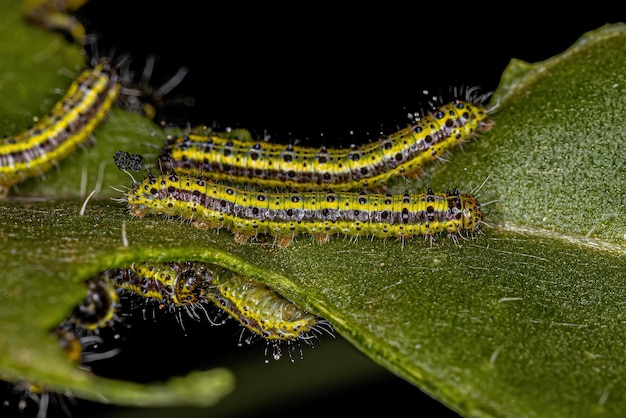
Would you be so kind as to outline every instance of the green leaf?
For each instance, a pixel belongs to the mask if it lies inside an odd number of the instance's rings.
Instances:
[[[66,359],[49,333],[84,296],[83,282],[99,271],[141,260],[196,260],[219,264],[263,281],[303,307],[330,320],[338,333],[365,355],[465,416],[625,416],[626,367],[622,358],[626,341],[624,324],[626,204],[623,195],[626,167],[621,127],[625,125],[624,73],[626,25],[608,25],[585,35],[565,53],[535,65],[512,60],[493,98],[495,127],[451,155],[451,162],[431,167],[428,178],[436,191],[455,184],[462,173],[461,188],[478,188],[489,226],[482,235],[455,243],[444,238],[432,245],[416,238],[403,247],[392,240],[350,240],[337,237],[322,245],[302,236],[284,250],[262,239],[245,245],[236,244],[228,232],[198,231],[179,221],[158,218],[132,219],[118,199],[130,180],[112,166],[112,154],[117,148],[153,156],[165,135],[149,121],[118,109],[95,133],[97,143],[61,164],[57,172],[21,185],[11,195],[25,197],[0,203],[0,262],[3,267],[0,277],[0,374],[16,379],[27,379],[54,388],[69,388],[79,397],[125,405],[214,404],[234,387],[231,372],[218,368],[161,383],[143,385],[98,377],[78,369]],[[63,89],[70,81],[57,73],[59,68],[75,68],[81,61],[71,47],[22,24],[8,5],[0,23],[0,33],[23,33],[24,45],[0,49],[0,93],[20,103],[0,104],[0,121],[6,118],[9,135],[29,124],[29,112],[44,113],[57,99],[50,86]],[[409,184],[395,184],[392,188],[422,192],[426,186],[424,178]],[[59,50],[34,67],[31,57],[55,48]],[[80,215],[85,195],[95,188],[99,190]],[[123,230],[129,242],[123,246]]]

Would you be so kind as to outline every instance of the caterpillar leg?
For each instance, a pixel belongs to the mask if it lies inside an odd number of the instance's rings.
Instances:
[[[218,230],[222,228],[222,225],[211,221],[205,220],[193,220],[191,223],[192,226],[196,228],[201,230],[216,229]]]
[[[277,245],[281,248],[285,248],[289,246],[293,240],[293,236],[277,236],[275,240]]]
[[[313,235],[314,238],[316,242],[320,243],[324,243],[328,242],[330,238],[330,234],[324,233],[322,234],[317,234]]]
[[[241,232],[237,232],[235,233],[234,234],[234,240],[236,243],[243,244],[249,241],[252,236],[252,235]]]

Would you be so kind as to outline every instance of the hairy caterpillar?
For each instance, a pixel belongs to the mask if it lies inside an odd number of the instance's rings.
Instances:
[[[207,270],[207,266],[201,263],[186,262],[182,263],[177,262],[157,263],[140,262],[124,268],[107,270],[116,287],[127,293],[137,295],[148,301],[155,303],[159,309],[167,308],[170,313],[178,313],[184,310],[193,318],[199,319],[195,309],[205,310],[202,305],[208,301],[206,297],[206,289],[210,284],[211,272]],[[182,326],[182,318],[178,317],[179,321]]]
[[[106,116],[119,94],[121,86],[117,72],[106,63],[100,61],[92,68],[84,70],[70,86],[65,95],[53,108],[50,114],[45,116],[31,128],[15,136],[0,139],[0,198],[6,196],[10,187],[29,178],[42,175],[85,143],[95,128]]]
[[[383,188],[389,179],[400,176],[413,177],[420,175],[426,163],[436,160],[452,148],[466,142],[478,132],[488,130],[492,124],[488,117],[488,111],[482,104],[486,96],[473,100],[455,100],[431,111],[412,125],[378,141],[348,148],[313,148],[236,139],[192,134],[168,139],[159,157],[162,170],[190,176],[204,175],[218,181],[229,181],[233,183],[253,183],[264,188],[289,187],[299,190],[327,190],[340,191]]]
[[[116,288],[158,304],[159,308],[169,308],[169,312],[175,312],[182,308],[194,316],[192,309],[199,308],[204,310],[204,305],[212,303],[251,332],[251,337],[246,339],[247,344],[259,339],[265,340],[274,347],[273,357],[280,358],[279,342],[291,342],[301,340],[308,341],[323,329],[332,335],[332,326],[326,321],[303,310],[268,287],[254,279],[215,265],[193,261],[186,262],[141,262],[117,269],[110,269],[105,272]],[[220,324],[209,318],[211,325]]]
[[[309,338],[310,334],[323,325],[331,330],[330,324],[303,310],[268,287],[249,277],[238,275],[234,272],[226,269],[220,269],[215,271],[207,297],[256,335],[270,341],[290,341]]]
[[[104,341],[101,337],[104,332],[113,331],[116,325],[121,322],[121,306],[119,294],[119,290],[106,272],[94,277],[86,282],[87,290],[86,296],[81,303],[74,308],[68,317],[52,330],[52,334],[56,336],[61,346],[71,360],[77,362],[81,368],[86,368],[84,364],[114,356],[119,350],[115,348],[110,350],[101,351]]]
[[[434,240],[438,234],[445,233],[455,237],[462,233],[480,232],[483,222],[483,214],[479,203],[473,195],[459,193],[457,189],[443,193],[434,193],[430,188],[426,194],[368,194],[364,192],[336,192],[270,193],[240,189],[198,177],[180,176],[173,174],[162,174],[157,177],[150,175],[140,183],[134,184],[121,200],[127,202],[132,216],[141,218],[149,214],[159,214],[170,217],[174,216],[191,221],[194,226],[203,229],[217,229],[226,228],[234,233],[236,242],[242,243],[259,234],[273,235],[280,246],[287,246],[297,234],[311,234],[318,242],[326,242],[334,233],[354,237],[397,237],[404,243],[405,238],[421,235]]]
[[[112,326],[115,322],[119,322],[119,318],[118,313],[120,308],[118,291],[115,285],[107,274],[102,274],[86,282],[88,289],[87,295],[83,302],[76,307],[68,320],[75,328],[81,328],[88,331],[96,332],[100,329]]]

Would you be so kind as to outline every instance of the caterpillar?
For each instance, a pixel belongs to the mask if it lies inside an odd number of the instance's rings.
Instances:
[[[0,199],[7,195],[10,187],[27,179],[44,174],[79,147],[84,144],[98,124],[105,118],[120,92],[121,86],[118,74],[110,65],[101,61],[92,68],[84,69],[70,86],[63,98],[55,104],[50,114],[43,117],[32,127],[15,136],[7,137],[0,140]]]
[[[207,297],[241,324],[258,336],[270,341],[294,341],[298,339],[308,339],[309,335],[322,325],[329,327],[328,323],[301,309],[294,303],[284,298],[268,287],[249,277],[241,276],[230,270],[224,269],[215,271]]]
[[[260,234],[267,234],[274,236],[278,245],[285,248],[299,234],[309,234],[319,242],[327,242],[332,235],[341,234],[355,238],[361,236],[382,238],[395,237],[401,240],[404,246],[405,239],[414,236],[423,236],[434,241],[439,234],[446,233],[455,239],[461,233],[472,234],[480,231],[483,224],[483,215],[480,204],[472,194],[459,194],[458,188],[444,193],[435,193],[429,188],[425,194],[380,194],[360,192],[328,192],[320,191],[280,193],[270,193],[241,189],[208,180],[202,177],[179,176],[175,174],[163,174],[156,176],[150,174],[141,182],[136,184],[119,200],[126,202],[133,217],[142,218],[151,213],[188,220],[196,227],[202,229],[227,229],[234,233],[235,242],[243,243]]]
[[[89,0],[24,0],[23,5],[24,11],[27,19],[32,22],[46,29],[63,33],[79,45],[83,45],[87,42],[87,38],[85,27],[81,22],[73,13],[84,5]]]
[[[168,138],[158,159],[163,171],[173,171],[179,174],[193,176],[204,175],[218,181],[227,181],[238,184],[252,183],[264,188],[294,188],[298,190],[324,190],[343,191],[365,189],[383,190],[389,179],[396,177],[418,177],[427,163],[438,159],[452,148],[468,141],[478,132],[490,129],[492,123],[483,104],[488,95],[473,98],[470,90],[466,101],[458,99],[434,109],[410,126],[377,141],[347,148],[316,148],[259,142],[242,139],[192,134]]]
[[[246,329],[251,332],[251,336],[245,340],[248,344],[261,338],[265,340],[274,348],[273,357],[277,359],[281,357],[279,343],[284,342],[292,343],[301,340],[308,342],[323,330],[332,335],[332,327],[327,321],[303,310],[296,305],[265,285],[250,277],[240,275],[232,271],[213,264],[191,261],[184,262],[138,262],[125,267],[107,270],[104,274],[111,278],[111,282],[115,288],[158,304],[159,308],[169,308],[169,312],[175,312],[185,308],[192,315],[192,309],[199,308],[204,310],[203,305],[212,304],[242,325]],[[219,322],[209,318],[211,325],[219,325]]]
[[[70,360],[78,363],[79,367],[86,368],[84,364],[111,357],[117,354],[119,350],[115,348],[103,351],[104,339],[100,337],[107,331],[113,332],[116,325],[122,322],[121,312],[122,308],[118,290],[107,271],[86,281],[87,293],[82,302],[75,307],[67,318],[50,331],[57,339]],[[120,338],[116,333],[114,339]]]
[[[182,263],[177,262],[157,263],[140,262],[124,268],[108,270],[115,286],[126,293],[137,295],[146,300],[155,303],[159,309],[166,309],[170,312],[177,313],[183,310],[187,312],[191,318],[199,319],[195,309],[200,309],[206,312],[201,304],[208,302],[205,294],[211,279],[211,273],[204,264],[188,262]],[[182,326],[182,318],[178,317],[179,321]]]
[[[73,327],[96,333],[101,329],[113,326],[116,322],[120,322],[120,318],[118,314],[120,309],[120,304],[118,291],[109,275],[105,273],[97,276],[87,281],[86,283],[88,290],[85,298],[73,311],[68,320]]]

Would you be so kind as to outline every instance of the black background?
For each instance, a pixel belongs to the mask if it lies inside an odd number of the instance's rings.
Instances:
[[[469,4],[459,10],[454,4],[385,7],[378,4],[356,8],[313,4],[285,7],[256,3],[252,6],[238,3],[225,4],[183,0],[175,2],[134,1],[132,10],[129,2],[92,0],[79,14],[92,33],[99,33],[100,52],[111,46],[132,53],[134,65],[141,67],[146,53],[158,54],[159,60],[151,82],[161,85],[183,65],[189,69],[187,78],[165,98],[172,102],[185,97],[194,99],[196,106],[172,105],[167,110],[169,120],[184,125],[204,124],[218,128],[241,127],[249,129],[258,139],[269,135],[273,140],[332,144],[364,141],[407,125],[407,113],[422,110],[425,104],[424,89],[436,94],[448,92],[451,87],[481,87],[483,91],[493,91],[498,85],[502,73],[512,58],[536,63],[564,51],[586,32],[606,24],[622,21],[622,15],[607,8],[549,12],[545,10],[493,10]]]
[[[625,21],[623,14],[609,8],[546,11],[539,8],[519,10],[504,2],[502,11],[479,3],[422,5],[386,7],[379,4],[355,7],[314,3],[283,6],[256,4],[180,1],[173,2],[93,0],[76,13],[91,32],[98,34],[98,52],[105,55],[110,47],[131,54],[135,66],[140,70],[147,54],[157,54],[160,59],[150,81],[157,87],[183,66],[189,69],[187,76],[166,98],[167,105],[162,116],[169,123],[182,126],[204,124],[220,129],[239,127],[248,128],[257,139],[269,136],[275,141],[334,145],[365,141],[393,131],[407,123],[407,113],[421,110],[425,104],[424,89],[436,94],[448,92],[450,88],[480,86],[484,92],[495,90],[506,67],[513,58],[536,63],[564,51],[586,32],[610,23]],[[457,416],[453,412],[416,390],[413,386],[390,374],[388,378],[364,388],[338,393],[336,398],[313,398],[300,407],[302,412],[312,404],[318,413],[326,415],[335,401],[354,405],[353,413],[368,411],[368,400],[388,396],[395,408],[403,405],[416,416]],[[275,413],[298,413],[298,409],[284,410],[277,406]]]

